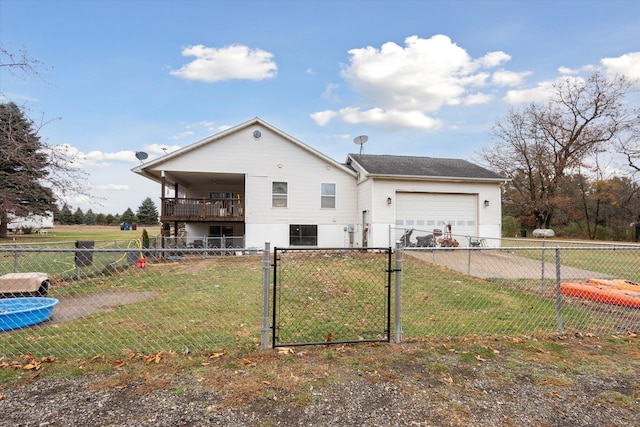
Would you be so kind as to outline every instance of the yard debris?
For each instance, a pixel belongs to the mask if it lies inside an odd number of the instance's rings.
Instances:
[[[127,366],[127,362],[123,360],[119,359],[118,359],[113,362],[115,368],[118,369],[122,369],[126,364]]]
[[[242,362],[244,365],[252,367],[257,366],[257,362],[255,362],[247,358],[242,358]]]
[[[282,347],[278,348],[278,354],[281,355],[291,354],[295,354],[293,348],[289,347]]]
[[[226,349],[224,349],[220,352],[215,353],[211,353],[208,357],[210,359],[214,359],[219,358],[223,356],[227,353]]]
[[[162,358],[164,354],[164,352],[160,352],[154,355],[146,355],[144,359],[147,364],[154,363],[158,364]]]
[[[51,363],[55,361],[55,358],[52,356],[46,356],[39,359],[36,359],[34,355],[30,353],[24,355],[28,360],[28,362],[22,366],[22,369],[27,370],[33,370],[37,371],[41,369],[43,363]]]

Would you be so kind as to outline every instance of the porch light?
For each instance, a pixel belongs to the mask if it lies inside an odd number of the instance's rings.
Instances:
[[[489,207],[490,203],[490,201],[488,200],[484,200],[484,205],[485,207]]]
[[[392,200],[391,197],[388,197],[387,200],[387,204],[390,205],[392,204]]]

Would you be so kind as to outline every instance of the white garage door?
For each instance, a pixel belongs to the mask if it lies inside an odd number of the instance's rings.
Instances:
[[[396,196],[396,228],[403,229],[415,229],[412,236],[412,242],[418,236],[433,232],[434,229],[446,230],[446,225],[451,223],[451,230],[454,238],[463,246],[468,246],[468,241],[465,236],[477,236],[477,195],[471,194],[416,193],[404,193],[398,192]],[[402,236],[402,229],[400,235],[395,238]]]

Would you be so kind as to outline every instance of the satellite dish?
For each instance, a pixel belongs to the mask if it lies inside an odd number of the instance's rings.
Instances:
[[[364,154],[363,153],[363,146],[368,140],[368,136],[364,135],[361,135],[354,138],[353,142],[358,145],[360,145],[360,155]]]
[[[141,161],[141,163],[146,159],[148,158],[148,154],[146,152],[142,152],[140,151],[135,153],[136,158]]]

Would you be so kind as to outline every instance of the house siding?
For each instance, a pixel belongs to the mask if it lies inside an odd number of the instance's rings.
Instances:
[[[290,246],[289,225],[317,225],[317,245],[322,247],[365,246],[374,247],[393,246],[395,237],[392,230],[396,222],[397,193],[468,194],[477,198],[477,226],[479,236],[499,239],[501,230],[501,206],[500,193],[501,177],[491,172],[456,159],[400,158],[393,156],[370,157],[361,159],[379,168],[378,175],[371,175],[354,159],[359,157],[351,154],[346,164],[339,163],[273,127],[260,119],[256,118],[138,167],[133,170],[160,183],[167,189],[177,189],[180,197],[195,198],[207,198],[212,191],[238,194],[243,211],[229,220],[224,216],[191,218],[187,219],[187,233],[189,237],[207,235],[212,223],[232,227],[234,235],[244,235],[246,247],[262,247],[267,240],[272,246]],[[287,207],[272,207],[272,182],[287,182]],[[336,184],[335,208],[321,208],[321,187],[323,183]],[[437,179],[424,174],[418,176],[402,174],[410,172],[401,166],[406,162],[420,166],[434,166]],[[455,166],[458,177],[439,176],[442,164]],[[256,130],[262,135],[258,138],[254,137]],[[485,207],[483,201],[488,199],[489,205]],[[444,198],[436,200],[446,203]],[[214,179],[220,180],[216,186]],[[224,186],[225,178],[229,184]]]
[[[393,239],[394,233],[389,232],[395,226],[396,214],[395,216],[396,193],[403,192],[455,194],[471,194],[476,195],[481,205],[485,199],[490,201],[489,207],[479,206],[477,217],[478,236],[496,239],[500,238],[501,228],[501,210],[500,187],[495,183],[473,182],[418,181],[411,181],[377,178],[372,184],[373,178],[359,184],[362,195],[363,205],[369,200],[369,205],[375,214],[371,220],[369,246],[385,246],[394,244]],[[386,203],[389,196],[392,200],[391,206]],[[492,241],[497,245],[497,240]]]
[[[318,246],[342,246],[344,242],[345,227],[356,222],[356,190],[355,175],[317,156],[259,124],[239,131],[157,166],[166,172],[212,172],[244,175],[244,187],[235,187],[228,190],[243,195],[245,206],[245,230],[247,246],[263,246],[265,241],[270,241],[272,245],[289,246],[289,224],[318,224]],[[272,207],[272,186],[273,182],[288,182],[287,207]],[[332,183],[336,185],[336,208],[321,208],[321,183]],[[188,188],[187,197],[207,197],[211,188],[206,183]],[[208,225],[187,224],[187,235],[201,235],[208,232]],[[257,141],[253,136],[254,130],[259,130],[262,135]]]

